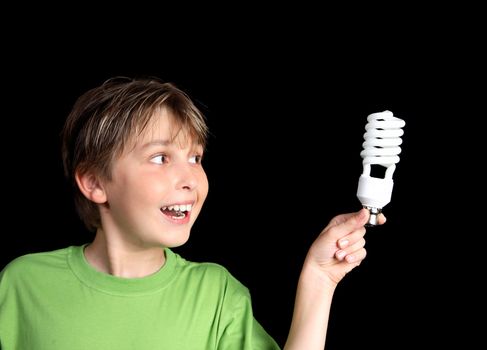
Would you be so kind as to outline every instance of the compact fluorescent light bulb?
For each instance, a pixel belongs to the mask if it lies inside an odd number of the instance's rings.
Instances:
[[[400,147],[402,140],[403,131],[401,128],[405,126],[405,121],[401,119],[394,117],[392,112],[388,111],[370,114],[367,118],[366,131],[364,135],[363,151],[361,153],[363,160],[363,172],[360,177],[358,185],[357,196],[364,208],[369,209],[370,215],[368,226],[373,226],[377,224],[377,217],[381,212],[383,207],[390,202],[393,188],[393,181],[392,176],[399,161]],[[384,177],[380,178],[371,176],[371,169],[372,165],[379,165],[386,168]]]

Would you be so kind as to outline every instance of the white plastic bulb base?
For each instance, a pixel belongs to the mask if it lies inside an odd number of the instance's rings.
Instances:
[[[360,177],[357,192],[357,196],[364,207],[369,210],[370,214],[369,220],[366,226],[373,226],[377,225],[378,216],[381,212],[383,207],[391,201],[393,186],[393,182],[392,178],[377,178],[362,174]]]

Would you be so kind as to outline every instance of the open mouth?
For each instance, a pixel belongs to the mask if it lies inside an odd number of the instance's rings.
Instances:
[[[192,208],[192,204],[188,204],[186,205],[174,205],[162,207],[161,210],[163,214],[174,220],[181,220],[187,217],[189,214]]]

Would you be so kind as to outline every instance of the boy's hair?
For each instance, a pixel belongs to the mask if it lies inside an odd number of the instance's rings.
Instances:
[[[101,224],[100,214],[97,204],[86,198],[78,188],[75,178],[76,173],[85,174],[90,172],[107,180],[111,180],[111,168],[113,160],[120,156],[130,142],[141,134],[156,113],[162,109],[166,110],[173,116],[178,129],[187,132],[194,142],[205,146],[208,131],[204,116],[193,103],[188,95],[170,83],[166,83],[154,78],[133,79],[124,77],[109,79],[100,86],[92,89],[80,96],[74,105],[65,123],[62,133],[62,156],[65,174],[68,179],[74,187],[74,197],[76,209],[81,219],[90,231],[96,230]]]

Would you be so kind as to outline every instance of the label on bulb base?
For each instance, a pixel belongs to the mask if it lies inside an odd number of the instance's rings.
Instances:
[[[382,208],[391,201],[392,192],[393,186],[393,180],[390,178],[377,178],[362,174],[359,179],[359,182],[357,192],[357,196],[360,201],[362,205],[371,207]]]

